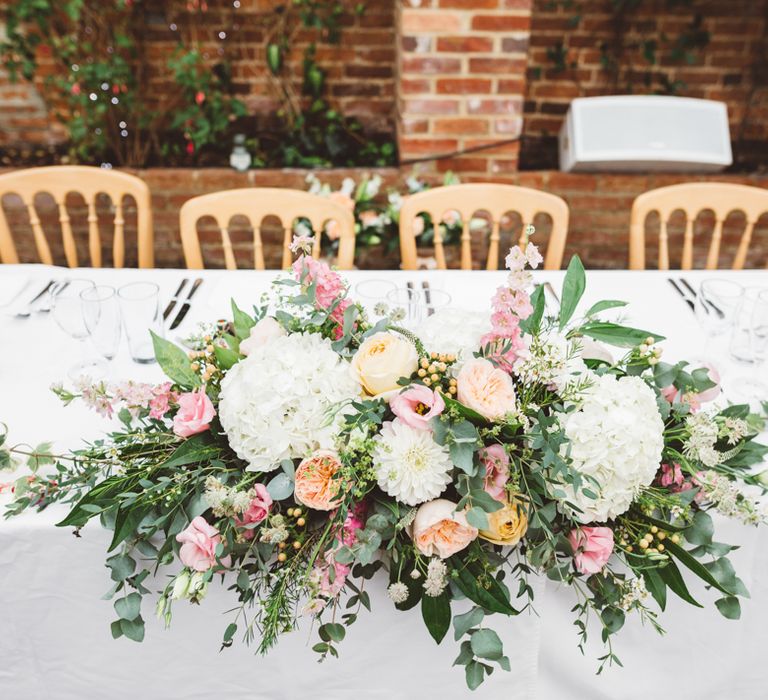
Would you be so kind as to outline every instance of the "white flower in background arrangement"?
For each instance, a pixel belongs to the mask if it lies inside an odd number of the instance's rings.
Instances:
[[[349,177],[345,177],[339,190],[340,192],[348,197],[352,197],[352,196],[355,191],[355,181]]]
[[[219,409],[220,420],[232,448],[240,458],[247,462],[249,471],[272,471],[285,459],[303,458],[315,450],[332,448],[342,421],[342,404],[359,396],[360,386],[351,375],[348,363],[332,350],[331,342],[316,334],[297,334],[277,338],[255,349],[245,358],[231,368],[222,381]]]
[[[480,349],[481,338],[491,330],[490,314],[448,308],[439,310],[424,320],[416,330],[416,334],[424,345],[427,352],[435,352],[456,355],[458,362],[456,368],[460,368],[461,363],[472,358],[474,353]]]
[[[372,453],[373,463],[379,487],[386,493],[402,503],[413,506],[437,498],[451,481],[450,472],[453,466],[447,447],[438,445],[432,437],[431,431],[412,428],[398,419],[384,424],[380,433],[374,438],[375,446]]]
[[[583,523],[602,522],[616,517],[626,511],[639,491],[652,482],[659,468],[663,443],[664,424],[659,413],[654,392],[641,378],[632,376],[619,378],[611,374],[595,377],[593,384],[584,390],[578,410],[560,415],[560,422],[570,443],[570,466],[584,478],[580,487],[576,492],[571,484],[558,485],[557,489],[565,492],[565,500],[578,507],[582,512],[573,511],[573,517]],[[585,488],[598,494],[594,500],[583,492]]]
[[[365,185],[365,199],[370,200],[374,199],[378,195],[382,183],[382,179],[380,175],[376,174],[371,177],[372,178],[366,180]]]
[[[561,333],[554,332],[545,337],[534,337],[527,350],[522,351],[520,357],[512,369],[524,385],[544,384],[561,395],[569,385],[579,381],[580,377],[588,376],[589,372],[581,357],[581,346],[576,342],[570,341]]]

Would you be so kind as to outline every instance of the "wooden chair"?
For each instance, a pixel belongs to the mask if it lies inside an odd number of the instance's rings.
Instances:
[[[146,184],[138,177],[122,172],[87,166],[49,166],[15,171],[0,176],[0,202],[6,194],[15,194],[20,197],[28,214],[39,259],[44,264],[53,264],[51,251],[35,207],[35,195],[49,192],[57,205],[65,257],[69,267],[79,267],[77,251],[66,203],[67,194],[74,192],[81,193],[88,206],[88,244],[91,267],[102,267],[101,241],[96,208],[96,195],[103,193],[109,196],[114,207],[113,261],[116,268],[123,268],[125,256],[123,198],[129,194],[136,201],[138,221],[138,265],[141,269],[154,267],[153,235],[150,193]],[[0,263],[19,263],[18,255],[4,211],[0,208]]]
[[[254,237],[254,268],[263,271],[265,267],[260,226],[265,216],[274,215],[280,220],[284,233],[282,251],[282,269],[289,267],[293,257],[290,248],[293,235],[293,223],[296,218],[301,217],[308,219],[315,234],[312,256],[318,258],[321,251],[321,233],[326,222],[330,220],[337,222],[340,232],[337,265],[340,269],[351,269],[354,263],[355,243],[355,226],[353,213],[329,199],[302,191],[280,188],[241,188],[213,193],[196,197],[184,203],[180,213],[181,238],[187,268],[201,270],[204,266],[196,225],[200,217],[211,216],[221,231],[226,269],[236,269],[235,257],[228,229],[230,220],[236,215],[244,215],[250,220]]]
[[[487,183],[475,183],[438,187],[411,195],[404,200],[400,213],[400,237],[402,268],[408,270],[417,269],[417,247],[412,221],[422,212],[429,214],[435,224],[434,246],[438,269],[446,269],[445,253],[440,227],[436,225],[447,211],[458,211],[463,223],[461,238],[461,269],[472,269],[470,221],[474,213],[479,210],[487,211],[491,217],[491,231],[486,266],[487,270],[496,270],[498,266],[500,232],[498,223],[509,210],[519,212],[522,222],[519,244],[524,245],[527,241],[526,226],[532,223],[537,213],[548,213],[552,220],[552,229],[545,256],[544,269],[560,269],[567,235],[569,212],[566,202],[558,196],[525,187]]]
[[[743,211],[746,216],[746,225],[731,268],[737,270],[743,269],[755,224],[762,213],[768,211],[768,190],[737,184],[708,182],[704,183],[687,183],[658,188],[639,195],[634,201],[631,213],[629,255],[629,268],[633,270],[645,270],[645,224],[648,214],[655,211],[660,215],[660,227],[658,269],[669,270],[669,250],[667,224],[673,211],[682,210],[687,220],[684,233],[681,269],[690,270],[693,264],[694,223],[700,211],[709,210],[714,212],[715,224],[707,256],[706,269],[717,269],[724,222],[730,213],[736,210]]]

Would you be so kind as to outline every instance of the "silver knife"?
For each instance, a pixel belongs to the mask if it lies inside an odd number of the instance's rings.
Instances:
[[[435,311],[431,301],[431,292],[428,281],[424,280],[422,283],[422,287],[425,298],[425,300],[427,311],[427,315],[433,315]]]
[[[689,298],[687,294],[677,283],[674,279],[670,277],[668,281],[673,287],[681,297],[688,305],[691,309],[691,310],[695,311],[695,305],[694,301]]]
[[[170,330],[176,329],[184,319],[190,308],[191,304],[191,299],[203,282],[203,278],[197,278],[194,282],[184,302],[174,320],[170,326]]]
[[[165,311],[163,313],[163,320],[167,320],[174,308],[177,302],[180,295],[188,281],[185,277],[181,282],[178,288],[166,307]]]

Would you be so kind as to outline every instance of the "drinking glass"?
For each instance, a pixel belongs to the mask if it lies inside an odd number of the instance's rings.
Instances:
[[[390,303],[387,298],[388,293],[397,289],[396,284],[390,280],[380,279],[370,279],[359,282],[354,287],[355,296],[368,312],[377,317],[382,317],[386,315]]]
[[[739,284],[733,281],[722,279],[709,279],[703,281],[696,296],[695,309],[696,318],[709,338],[726,333],[733,326],[738,308],[745,289]]]
[[[388,292],[386,298],[395,311],[401,311],[402,315],[402,325],[410,329],[416,328],[425,316],[424,297],[420,290],[410,287],[405,288],[397,288]]]
[[[80,360],[69,367],[67,374],[72,381],[85,376],[95,379],[103,378],[107,365],[103,359],[94,357],[87,357],[87,341],[90,335],[89,330],[85,323],[81,294],[95,286],[92,281],[84,279],[70,279],[56,295],[51,297],[51,314],[57,325],[68,335],[80,343]]]
[[[730,353],[733,360],[744,366],[752,368],[751,374],[734,380],[734,389],[743,397],[750,400],[764,399],[768,394],[768,386],[759,379],[760,368],[768,355],[768,288],[749,287],[745,290],[737,312],[730,345]]]
[[[115,289],[111,286],[99,285],[83,290],[80,295],[82,303],[82,315],[93,345],[99,354],[110,362],[117,353],[121,331],[121,325],[120,310]]]
[[[159,336],[163,334],[159,303],[159,288],[157,284],[150,282],[135,282],[121,286],[118,291],[118,296],[123,325],[130,354],[134,362],[141,364],[149,364],[155,362],[154,348],[150,330]]]
[[[428,316],[432,315],[436,312],[447,308],[450,306],[452,299],[449,293],[442,290],[429,288],[426,287],[422,289],[424,297],[425,315]]]

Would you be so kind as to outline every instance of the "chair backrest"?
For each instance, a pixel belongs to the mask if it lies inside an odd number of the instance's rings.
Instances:
[[[430,214],[434,227],[435,258],[439,269],[446,269],[446,264],[442,233],[439,224],[446,212],[457,211],[462,218],[461,251],[461,269],[472,269],[472,256],[470,222],[474,213],[479,210],[489,212],[491,219],[491,228],[486,265],[486,269],[495,270],[498,266],[500,231],[500,221],[507,212],[519,212],[522,222],[519,244],[524,245],[527,241],[526,226],[531,224],[538,213],[548,213],[552,220],[552,229],[545,256],[545,269],[560,269],[567,234],[569,211],[566,202],[558,196],[525,187],[490,183],[471,183],[438,187],[414,194],[404,199],[400,213],[400,238],[403,269],[417,269],[417,248],[413,222],[420,212]]]
[[[125,245],[123,202],[125,196],[133,197],[137,206],[138,264],[142,269],[154,267],[152,215],[149,187],[139,178],[123,172],[88,166],[49,166],[20,170],[0,175],[0,202],[6,194],[15,194],[20,197],[28,214],[39,259],[43,264],[53,264],[53,258],[35,206],[35,195],[49,192],[57,206],[65,257],[69,267],[76,267],[80,264],[65,199],[69,193],[81,193],[88,207],[88,247],[91,267],[102,267],[101,243],[96,206],[97,195],[104,193],[110,197],[114,211],[113,260],[116,268],[124,267]],[[0,206],[0,263],[18,263],[19,259],[8,221]]]
[[[299,217],[308,219],[315,234],[312,254],[317,259],[321,251],[321,235],[326,222],[333,221],[338,225],[339,245],[336,264],[341,269],[351,269],[354,261],[355,245],[355,226],[353,213],[337,203],[326,198],[303,191],[280,188],[244,188],[217,192],[196,197],[184,203],[180,213],[180,224],[182,243],[187,267],[191,269],[202,269],[204,265],[197,229],[197,222],[201,217],[209,216],[214,219],[221,232],[226,269],[236,269],[236,262],[228,227],[233,216],[242,215],[248,218],[253,229],[254,243],[254,269],[265,270],[263,247],[260,227],[265,216],[277,216],[283,229],[282,262],[283,269],[290,266],[293,255],[290,247],[293,235],[293,221]]]
[[[738,184],[707,182],[678,184],[648,191],[638,196],[632,206],[630,227],[629,268],[636,270],[645,269],[645,225],[647,216],[654,211],[658,213],[660,222],[658,269],[669,270],[669,246],[667,225],[672,213],[681,209],[686,217],[681,265],[681,269],[688,270],[693,266],[694,223],[699,213],[705,210],[714,211],[715,222],[706,262],[706,269],[717,269],[724,223],[732,211],[743,211],[746,216],[746,224],[731,269],[739,270],[743,268],[755,224],[762,214],[768,211],[768,190]]]

